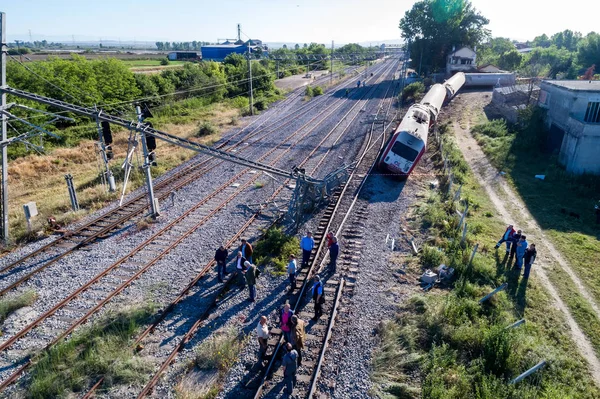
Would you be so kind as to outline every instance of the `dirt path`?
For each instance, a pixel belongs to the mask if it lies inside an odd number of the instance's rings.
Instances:
[[[518,221],[517,225],[525,231],[527,236],[535,239],[536,245],[543,255],[539,257],[532,271],[537,274],[539,280],[548,291],[554,301],[556,307],[562,311],[570,328],[572,336],[579,350],[588,363],[595,382],[600,386],[600,361],[596,355],[591,344],[575,320],[548,277],[552,263],[557,263],[569,275],[577,287],[580,293],[590,304],[596,314],[600,317],[600,312],[598,306],[581,281],[568,264],[547,238],[518,195],[506,182],[494,167],[490,164],[482,150],[470,133],[469,123],[464,130],[456,120],[453,125],[458,146],[469,164],[478,182],[485,190],[500,215],[508,222],[514,220]],[[470,107],[481,105],[482,98],[481,93],[466,93],[467,101],[463,96],[462,100]],[[469,110],[461,110],[467,114],[470,114]]]

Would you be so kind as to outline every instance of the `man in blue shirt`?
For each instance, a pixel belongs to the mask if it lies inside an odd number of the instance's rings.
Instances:
[[[320,276],[316,275],[314,277],[314,284],[311,290],[311,294],[314,301],[314,305],[315,315],[313,318],[314,321],[317,321],[322,314],[322,306],[324,302],[323,289],[323,285],[321,281]]]
[[[309,262],[310,256],[315,244],[312,235],[313,234],[309,231],[306,236],[303,237],[300,242],[300,246],[302,250],[302,263],[301,267],[307,267]]]
[[[526,236],[522,235],[519,240],[516,244],[516,259],[515,268],[520,271],[523,263],[523,259],[526,252],[528,246],[528,242],[526,240]]]

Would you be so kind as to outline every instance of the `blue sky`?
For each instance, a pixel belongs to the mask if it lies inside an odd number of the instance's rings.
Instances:
[[[332,39],[339,43],[391,40],[399,38],[398,21],[414,2],[409,0],[328,0],[173,0],[169,1],[149,0],[142,1],[124,0],[7,0],[0,3],[0,10],[7,13],[8,40],[28,40],[30,29],[34,40],[51,39],[69,40],[73,34],[76,40],[148,40],[189,41],[194,40],[215,41],[219,38],[233,38],[236,34],[236,24],[241,22],[243,33],[267,42],[309,42],[330,43]],[[564,29],[578,30],[585,34],[594,29],[599,30],[592,3],[581,0],[570,0],[567,7],[554,7],[550,1],[530,0],[472,0],[473,5],[489,18],[493,35],[523,40],[545,33],[551,34]]]

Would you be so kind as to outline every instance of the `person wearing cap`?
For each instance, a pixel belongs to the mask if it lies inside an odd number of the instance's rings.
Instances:
[[[313,239],[312,234],[309,230],[306,235],[301,239],[300,246],[302,250],[302,267],[307,267],[309,262],[310,256],[315,244]]]
[[[317,321],[323,312],[322,310],[322,306],[324,302],[323,289],[323,285],[319,276],[315,274],[314,278],[314,282],[313,286],[311,290],[311,294],[314,301],[314,305],[315,315],[312,320]]]
[[[257,333],[257,337],[259,345],[259,360],[263,357],[266,352],[268,345],[269,333],[269,329],[267,323],[267,316],[261,316],[256,328]]]
[[[249,302],[255,302],[256,294],[256,280],[260,272],[258,270],[255,265],[247,261],[245,263],[246,270],[245,271],[245,278],[248,285],[249,293]]]
[[[222,244],[216,251],[214,258],[217,266],[218,278],[219,282],[223,282],[225,274],[227,274],[226,269],[226,263],[228,252],[226,248]]]

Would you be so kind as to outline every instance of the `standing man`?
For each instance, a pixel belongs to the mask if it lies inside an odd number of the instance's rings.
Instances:
[[[512,262],[513,257],[515,257],[516,251],[522,235],[522,230],[518,230],[515,234],[512,235],[511,240],[511,246],[509,260],[509,265],[511,261]]]
[[[242,239],[241,241],[241,245],[239,249],[240,252],[242,252],[242,256],[251,263],[252,263],[252,258],[253,250],[252,245],[248,243],[246,239]]]
[[[287,268],[287,272],[289,277],[290,285],[290,290],[293,291],[296,287],[296,272],[297,266],[296,259],[295,255],[291,254],[289,257],[289,262]]]
[[[269,329],[267,323],[267,316],[261,316],[256,328],[257,333],[257,337],[259,345],[259,355],[258,357],[260,361],[265,354],[267,349],[269,336]]]
[[[525,268],[524,269],[524,273],[523,277],[528,278],[530,273],[531,267],[537,255],[537,250],[536,252],[535,244],[532,243],[526,251],[524,257]]]
[[[297,360],[298,355],[297,351],[293,349],[291,343],[286,343],[285,348],[287,353],[284,356],[282,362],[284,378],[285,387],[284,394],[291,396],[294,388],[296,384]]]
[[[228,252],[222,244],[216,251],[214,259],[216,262],[217,266],[218,278],[219,282],[223,282],[225,274],[227,274],[226,269],[226,263]]]
[[[324,302],[323,290],[323,286],[319,276],[315,274],[314,278],[314,282],[313,286],[311,290],[311,294],[314,301],[314,305],[315,315],[312,320],[317,321],[322,314],[322,306]]]
[[[515,232],[515,231],[512,224],[508,226],[500,240],[496,243],[495,249],[499,248],[501,244],[505,242],[506,244],[506,252],[508,253],[510,252],[511,242],[512,237]]]
[[[246,265],[247,261],[242,255],[242,251],[238,251],[237,256],[235,261],[236,265],[236,269],[239,275],[239,285],[243,288],[245,285],[245,279],[244,275],[246,268],[245,263]]]
[[[301,239],[300,246],[302,250],[302,263],[301,267],[307,267],[308,265],[311,253],[314,247],[314,240],[310,231],[308,231],[306,235]]]
[[[304,348],[305,332],[305,322],[301,319],[299,319],[297,315],[293,315],[291,320],[292,324],[291,338],[290,342],[293,348],[297,351],[298,355],[298,366],[300,366],[302,362],[302,349]]]
[[[329,248],[330,262],[331,269],[335,274],[336,268],[336,263],[339,252],[339,245],[337,239],[338,238],[334,236],[332,239],[332,244]]]
[[[516,258],[515,267],[519,270],[521,269],[523,262],[523,260],[528,244],[526,240],[526,236],[522,235],[519,240],[519,241],[516,245]]]
[[[246,267],[245,278],[248,285],[249,293],[249,302],[255,302],[256,294],[256,280],[260,273],[254,264],[252,264],[246,260],[245,265]]]
[[[333,243],[333,239],[335,236],[333,231],[330,231],[326,236],[327,248],[329,249]]]

